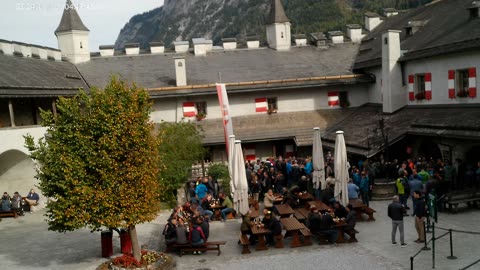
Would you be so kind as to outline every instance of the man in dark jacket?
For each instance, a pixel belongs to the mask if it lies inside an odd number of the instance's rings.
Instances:
[[[397,244],[395,239],[396,237],[396,232],[398,226],[400,233],[401,248],[406,246],[406,244],[404,240],[404,228],[403,217],[406,212],[406,211],[403,205],[399,203],[399,199],[398,195],[393,197],[393,201],[388,207],[388,215],[392,220],[392,231],[391,236],[392,244],[395,245]]]
[[[331,213],[332,215],[332,211],[330,208],[329,213],[322,214],[319,226],[319,232],[327,235],[329,244],[333,246],[337,245],[336,244],[336,241],[338,237],[338,232],[334,227],[333,229],[334,223]]]
[[[418,190],[414,192],[415,206],[414,212],[415,218],[415,227],[417,231],[418,235],[418,239],[414,242],[419,243],[424,243],[425,241],[425,236],[424,225],[423,225],[426,214],[426,208],[424,199],[422,197],[422,193]]]

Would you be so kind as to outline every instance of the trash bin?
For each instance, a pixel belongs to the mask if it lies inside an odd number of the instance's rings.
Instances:
[[[113,243],[112,239],[113,233],[112,231],[102,231],[101,234],[101,241],[102,257],[109,257],[113,255]]]
[[[129,234],[128,229],[121,229],[120,231],[120,235],[121,253],[124,254],[131,254],[132,252],[132,246],[131,239]]]

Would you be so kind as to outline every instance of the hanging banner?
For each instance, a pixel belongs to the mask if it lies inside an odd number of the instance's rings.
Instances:
[[[229,144],[228,140],[230,135],[233,135],[233,128],[230,113],[229,103],[227,94],[225,84],[216,84],[217,93],[221,110],[224,130],[225,142],[227,154],[228,157],[229,153]]]

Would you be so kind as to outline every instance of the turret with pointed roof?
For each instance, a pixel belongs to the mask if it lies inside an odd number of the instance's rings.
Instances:
[[[58,40],[59,48],[62,52],[62,56],[67,58],[67,60],[75,64],[85,62],[90,60],[89,39],[88,41],[89,30],[83,23],[71,0],[67,0],[60,23],[55,32]]]
[[[270,14],[267,21],[267,42],[270,48],[277,50],[289,50],[291,46],[291,36],[290,23],[288,18],[285,13],[281,0],[272,0],[271,5]]]

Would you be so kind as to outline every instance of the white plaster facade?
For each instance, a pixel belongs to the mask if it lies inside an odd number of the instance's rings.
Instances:
[[[56,33],[58,41],[58,45],[61,52],[62,56],[66,57],[69,61],[75,64],[86,62],[90,60],[90,55],[88,31],[84,31],[72,30],[73,31],[60,32]]]
[[[267,26],[267,38],[268,46],[273,49],[278,50],[289,50],[291,46],[291,39],[290,22],[285,22],[283,23],[274,23]]]

